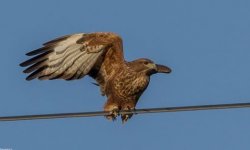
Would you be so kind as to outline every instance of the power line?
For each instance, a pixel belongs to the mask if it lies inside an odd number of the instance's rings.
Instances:
[[[189,106],[173,107],[153,108],[139,109],[128,111],[120,111],[119,114],[138,114],[151,113],[170,112],[192,111],[205,110],[224,109],[243,108],[250,108],[250,103],[235,103],[233,104],[225,104],[207,105]],[[109,112],[99,111],[95,111],[97,112],[86,112],[66,113],[48,114],[28,115],[12,116],[8,116],[0,117],[0,121],[13,121],[28,120],[43,119],[47,119],[66,118],[85,117],[104,116],[109,115]]]

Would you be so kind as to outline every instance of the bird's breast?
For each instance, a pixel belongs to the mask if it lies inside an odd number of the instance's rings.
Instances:
[[[113,82],[114,80],[113,87],[114,91],[118,97],[125,99],[132,97],[140,98],[139,97],[147,87],[149,82],[149,77],[145,75],[139,73],[133,72],[122,72],[117,76],[115,76]]]

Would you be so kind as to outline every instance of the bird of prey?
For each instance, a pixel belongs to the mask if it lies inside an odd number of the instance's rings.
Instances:
[[[149,84],[150,76],[156,73],[170,73],[171,69],[167,66],[156,64],[151,59],[142,58],[129,62],[124,59],[122,39],[119,35],[109,32],[97,32],[93,33],[81,33],[68,35],[60,37],[43,44],[43,47],[40,48],[27,53],[28,56],[32,56],[32,58],[20,64],[23,67],[28,67],[22,72],[26,73],[30,73],[26,80],[31,80],[37,78],[40,80],[49,80],[58,79],[73,80],[80,79],[86,75],[88,75],[94,79],[100,87],[102,95],[107,97],[107,100],[104,106],[104,111],[110,112],[110,115],[106,116],[109,120],[115,120],[119,114],[119,111],[124,110],[134,110],[139,98]],[[122,122],[125,122],[132,117],[132,114],[121,115]]]

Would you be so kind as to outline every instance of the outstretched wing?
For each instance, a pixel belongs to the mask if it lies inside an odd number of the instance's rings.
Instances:
[[[122,42],[120,37],[114,33],[102,32],[98,32],[96,33],[92,33],[86,34],[82,33],[69,35],[64,36],[45,43],[43,47],[25,54],[34,57],[20,64],[21,67],[29,67],[22,72],[27,73],[32,73],[25,79],[30,80],[37,78],[41,80],[50,79],[48,80],[57,79],[62,79],[69,80],[80,79],[94,70],[98,72],[106,56],[107,51],[113,51],[113,55],[118,64],[119,61],[123,62]],[[116,57],[115,54],[119,54]],[[107,70],[101,70],[105,72]]]

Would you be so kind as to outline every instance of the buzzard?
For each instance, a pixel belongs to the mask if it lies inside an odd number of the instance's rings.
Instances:
[[[68,35],[60,37],[43,44],[43,47],[40,48],[27,53],[26,56],[32,56],[32,58],[20,64],[23,67],[28,67],[22,72],[26,73],[30,73],[26,79],[27,80],[31,80],[37,78],[40,80],[51,80],[58,79],[73,80],[80,79],[87,75],[88,75],[97,81],[96,85],[100,86],[101,92],[103,96],[106,95],[107,101],[104,106],[104,110],[111,113],[106,117],[111,120],[115,120],[119,114],[119,110],[134,110],[139,98],[149,84],[150,76],[156,73],[170,73],[171,69],[167,66],[156,64],[151,60],[144,58],[142,58],[129,62],[124,59],[122,39],[117,34],[109,32],[97,32],[95,33],[81,33]],[[126,122],[133,114],[121,115],[122,122]]]

